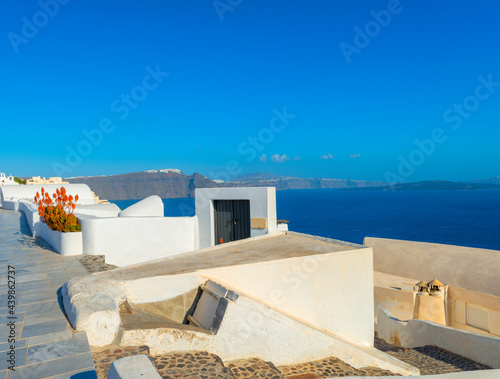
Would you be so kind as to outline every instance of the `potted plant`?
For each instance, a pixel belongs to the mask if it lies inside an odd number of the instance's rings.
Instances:
[[[73,196],[67,194],[66,188],[62,187],[51,195],[42,188],[40,195],[37,191],[35,198],[35,202],[38,207],[38,212],[46,227],[42,227],[41,237],[45,240],[62,255],[82,254],[82,243],[81,226],[76,216],[73,214],[79,199],[78,195]]]

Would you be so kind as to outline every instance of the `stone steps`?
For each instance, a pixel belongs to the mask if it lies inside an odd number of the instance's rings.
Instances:
[[[270,362],[266,362],[258,358],[253,358],[249,359],[241,360],[234,361],[227,363],[227,367],[231,370],[233,374],[235,379],[254,378],[284,379],[285,378],[278,368],[271,363]]]
[[[216,355],[203,351],[179,352],[166,354],[158,356],[150,356],[148,346],[122,348],[118,346],[110,346],[103,349],[92,351],[98,379],[105,378],[112,362],[118,359],[131,355],[144,354],[148,356],[162,378],[191,379],[303,379],[312,379],[332,377],[355,376],[390,376],[395,375],[390,372],[376,368],[355,369],[337,358],[329,358],[312,362],[293,365],[276,367],[272,362],[266,362],[258,358],[243,359],[224,363],[221,358]]]

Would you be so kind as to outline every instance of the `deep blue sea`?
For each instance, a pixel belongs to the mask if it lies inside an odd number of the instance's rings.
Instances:
[[[500,190],[460,191],[344,191],[333,189],[322,189],[318,190],[289,190],[277,192],[277,207],[278,219],[290,220],[289,229],[294,231],[328,237],[361,244],[366,236],[410,240],[467,246],[500,250]],[[188,198],[164,199],[165,216],[194,216],[194,199]],[[138,200],[119,200],[114,202],[123,209]]]

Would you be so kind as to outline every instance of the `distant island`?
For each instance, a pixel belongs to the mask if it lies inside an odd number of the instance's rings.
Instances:
[[[500,188],[500,177],[486,179],[468,183],[444,181],[427,181],[415,183],[403,183],[390,185],[386,182],[380,181],[367,181],[323,178],[311,178],[283,177],[261,172],[244,175],[229,181],[212,180],[198,173],[188,175],[177,169],[162,169],[116,175],[64,178],[71,183],[80,183],[87,184],[101,198],[113,200],[121,200],[140,199],[152,195],[157,195],[163,198],[171,198],[194,197],[194,189],[199,188],[230,187],[274,187],[278,190],[301,189],[322,189],[365,190],[399,191],[420,190],[474,190]]]
[[[345,189],[346,190],[360,190],[393,191],[414,191],[435,190],[458,191],[480,190],[493,189],[500,189],[500,185],[496,184],[474,182],[469,183],[465,182],[439,181],[419,181],[421,182],[407,183],[400,183],[378,187],[355,188]]]
[[[387,182],[377,181],[361,181],[336,179],[281,177],[265,173],[257,173],[245,175],[226,182],[217,180],[212,180],[198,173],[189,176],[177,169],[161,169],[117,175],[64,178],[70,183],[80,183],[87,184],[96,194],[105,199],[118,200],[140,199],[152,195],[157,195],[164,198],[194,197],[194,189],[199,188],[228,187],[263,187],[268,186],[275,187],[279,190],[298,189],[343,188],[351,188],[385,186]]]

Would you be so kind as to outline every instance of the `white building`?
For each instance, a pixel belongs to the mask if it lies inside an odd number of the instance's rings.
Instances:
[[[19,183],[15,182],[14,177],[11,175],[7,177],[5,173],[0,173],[0,185],[19,185]]]

